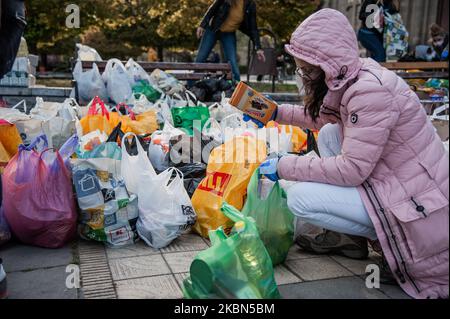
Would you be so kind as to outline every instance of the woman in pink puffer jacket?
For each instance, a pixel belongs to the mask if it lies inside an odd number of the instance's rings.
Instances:
[[[295,32],[286,50],[294,57],[298,65],[298,72],[306,89],[305,106],[280,105],[276,122],[314,129],[322,129],[319,135],[319,148],[322,158],[288,156],[269,159],[261,166],[261,172],[273,180],[278,178],[300,182],[288,190],[288,203],[293,213],[303,220],[328,230],[316,237],[301,236],[298,243],[306,249],[324,253],[336,252],[354,258],[367,258],[367,253],[360,254],[362,243],[360,236],[379,241],[384,257],[398,284],[411,296],[417,298],[449,298],[448,256],[449,236],[449,159],[443,145],[418,98],[405,82],[394,73],[384,68],[373,60],[359,58],[357,39],[354,31],[344,15],[335,10],[323,9],[305,20]]]

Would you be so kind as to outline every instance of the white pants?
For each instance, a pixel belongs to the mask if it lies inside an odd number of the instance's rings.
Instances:
[[[376,232],[363,203],[358,191],[355,187],[343,187],[326,184],[304,182],[293,185],[287,190],[288,206],[301,222],[305,222],[321,228],[345,234],[365,237],[373,240],[377,239]],[[342,146],[342,142],[341,131],[339,125],[328,124],[320,130],[318,140],[318,147],[322,157],[333,157],[340,154]]]

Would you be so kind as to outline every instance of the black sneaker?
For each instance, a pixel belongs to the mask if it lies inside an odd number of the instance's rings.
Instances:
[[[0,299],[6,299],[8,296],[7,289],[7,285],[6,274],[3,267],[2,263],[2,259],[0,259]]]
[[[306,251],[318,254],[335,254],[344,256],[353,259],[362,260],[368,258],[369,252],[366,238],[356,236],[352,236],[330,231],[326,231],[316,236],[304,235],[300,236],[297,240],[297,244]]]

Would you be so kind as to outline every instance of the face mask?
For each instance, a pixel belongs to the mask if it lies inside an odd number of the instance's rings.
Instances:
[[[436,47],[440,47],[444,44],[444,40],[441,41],[433,42],[433,45]]]
[[[300,97],[301,96],[305,94],[305,85],[303,79],[298,75],[295,76],[296,80],[296,84],[299,92]]]

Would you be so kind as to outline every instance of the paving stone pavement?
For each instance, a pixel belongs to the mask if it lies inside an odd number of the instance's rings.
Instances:
[[[183,299],[182,289],[183,281],[188,275],[190,264],[199,252],[209,247],[210,242],[194,234],[187,234],[173,242],[170,246],[160,250],[150,248],[141,241],[132,246],[117,249],[105,248],[102,244],[82,241],[57,250],[49,250],[16,244],[11,244],[0,249],[0,255],[4,260],[5,268],[8,274],[8,282],[11,298],[87,298],[152,299]],[[295,245],[291,249],[285,264],[275,267],[275,278],[283,298],[290,299],[332,298],[337,299],[397,299],[410,298],[397,286],[383,286],[379,289],[367,289],[365,283],[365,270],[367,265],[376,263],[381,257],[372,251],[368,260],[357,261],[338,256],[320,256],[307,253]],[[68,264],[80,264],[82,285],[81,289],[66,289],[65,284],[67,275],[65,271]]]

